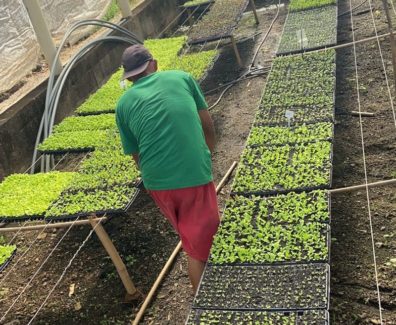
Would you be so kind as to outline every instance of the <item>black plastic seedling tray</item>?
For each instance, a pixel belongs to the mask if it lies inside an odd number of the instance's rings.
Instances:
[[[13,252],[9,258],[2,264],[0,266],[0,273],[5,270],[7,266],[11,263],[12,259],[15,257],[17,250],[17,248],[15,248]]]
[[[82,153],[86,153],[94,151],[97,148],[93,147],[88,147],[84,148],[71,148],[67,149],[51,150],[39,150],[40,153],[44,154],[48,154],[59,155],[68,153],[75,154]]]
[[[137,187],[134,193],[127,204],[121,209],[98,210],[94,211],[87,211],[71,215],[66,215],[53,217],[49,216],[50,217],[45,217],[45,221],[50,223],[53,222],[60,222],[74,220],[78,218],[82,218],[87,217],[93,215],[100,216],[107,215],[111,216],[119,214],[126,214],[126,213],[133,203],[138,195],[140,191]]]
[[[267,325],[271,324],[278,325],[302,324],[317,325],[329,325],[329,313],[325,310],[288,311],[280,312],[252,311],[237,311],[221,310],[199,309],[192,309],[185,325],[189,325],[234,324],[263,324]]]
[[[79,112],[75,113],[79,116],[83,116],[98,115],[110,113],[114,113],[115,112],[115,108],[107,108],[109,109],[104,109],[95,111]]]
[[[333,46],[337,44],[337,40],[338,20],[338,0],[335,5],[330,5],[319,7],[314,8],[306,10],[299,11],[293,12],[288,11],[288,15],[284,25],[281,38],[283,38],[283,36],[287,27],[289,16],[292,12],[292,14],[300,12],[302,12],[310,10],[316,10],[322,8],[331,7],[331,6],[335,7],[335,17],[334,17],[336,21],[335,28],[335,38],[334,42],[330,42],[326,44],[323,45],[307,47],[294,50],[279,51],[279,49],[275,55],[280,56],[290,55],[308,52]],[[329,26],[325,25],[323,28],[327,28]]]
[[[40,215],[32,215],[28,216],[28,215],[14,217],[0,216],[0,222],[7,223],[19,222],[32,221],[42,220],[44,218],[44,214]]]
[[[213,309],[247,311],[251,310],[276,311],[283,311],[321,309],[327,310],[329,306],[329,274],[330,268],[328,264],[303,264],[299,265],[257,266],[206,266],[198,291],[193,303],[193,309]]]
[[[249,1],[250,0],[245,0],[245,1],[240,11],[233,21],[233,25],[232,23],[223,33],[202,37],[196,38],[192,38],[188,37],[188,44],[192,45],[196,45],[210,42],[223,39],[224,38],[231,37],[234,30],[242,17],[242,16],[248,5]],[[199,24],[198,22],[198,25],[194,28],[198,28]]]

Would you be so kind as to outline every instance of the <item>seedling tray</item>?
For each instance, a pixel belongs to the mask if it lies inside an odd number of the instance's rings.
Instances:
[[[331,46],[336,45],[337,41],[338,18],[338,6],[331,5],[302,11],[289,11],[288,16],[284,25],[281,39],[276,56],[295,54],[319,49]],[[307,37],[308,46],[304,47],[298,44],[298,39],[302,37],[298,35],[299,30],[303,30],[309,35],[302,35]]]
[[[332,144],[327,142],[318,142],[303,145],[276,147],[267,147],[245,148],[235,177],[231,192],[232,195],[254,195],[267,196],[288,193],[292,191],[299,192],[330,188],[332,180]]]
[[[43,154],[47,154],[60,155],[68,153],[72,154],[85,153],[91,152],[95,150],[95,147],[89,147],[85,148],[78,148],[80,149],[74,148],[66,149],[66,148],[62,150],[39,150],[39,152]]]
[[[0,273],[5,270],[7,266],[11,263],[12,259],[15,257],[17,250],[17,248],[15,248],[10,256],[4,263],[0,265]]]
[[[291,263],[295,264],[300,263],[316,263],[329,262],[330,258],[330,229],[329,225],[318,223],[304,223],[284,225],[275,224],[268,222],[258,221],[258,218],[244,216],[239,222],[234,220],[230,221],[223,219],[220,227],[214,239],[209,259],[210,265],[270,265]]]
[[[107,215],[125,214],[131,206],[137,197],[140,190],[138,188],[134,188],[134,191],[128,202],[124,206],[123,208],[117,209],[106,209],[108,210],[100,209],[96,210],[92,209],[89,211],[83,211],[78,213],[72,214],[66,214],[59,216],[54,216],[50,214],[51,207],[47,210],[49,211],[45,217],[45,222],[56,222],[72,220],[79,218],[87,217],[92,215],[101,216],[106,214]],[[53,204],[55,205],[58,203],[56,202]],[[89,192],[91,191],[86,191]]]
[[[208,1],[204,1],[202,2],[189,5],[187,5],[187,2],[190,2],[188,1],[184,4],[179,7],[184,8],[194,8],[210,4],[214,3],[216,1],[210,0]]]
[[[195,44],[200,44],[218,40],[229,37],[231,36],[233,31],[242,17],[243,13],[246,9],[250,0],[241,0],[242,4],[240,10],[234,18],[230,20],[231,24],[226,28],[222,28],[224,32],[219,32],[205,36],[198,36],[196,37],[192,36],[197,29],[199,35],[201,31],[207,29],[202,27],[208,24],[208,21],[219,21],[218,13],[223,14],[226,7],[234,7],[237,5],[228,0],[221,1],[217,0],[211,8],[208,14],[204,16],[202,20],[190,30],[188,37],[188,43],[192,45]],[[229,2],[229,4],[226,3]]]
[[[213,309],[247,311],[251,310],[276,311],[285,311],[315,309],[329,309],[329,264],[315,264],[305,265],[300,265],[264,266],[207,266],[206,268],[193,304],[193,309]]]
[[[240,196],[234,196],[227,200],[223,215],[223,220],[234,219],[238,220],[246,215],[253,216],[262,220],[276,224],[292,224],[304,222],[305,223],[311,222],[320,223],[330,223],[330,196],[328,191],[321,190],[297,193],[291,192],[285,195],[280,195],[272,197],[264,197],[252,196],[248,197]]]
[[[77,115],[80,116],[86,116],[97,115],[111,113],[115,113],[115,108],[113,107],[114,108],[100,109],[102,110],[92,111],[83,111],[77,112]]]
[[[0,216],[0,222],[7,223],[19,222],[32,221],[42,220],[44,218],[44,214],[40,215],[25,215],[9,217],[5,216]]]
[[[278,325],[293,325],[298,324],[321,325],[329,325],[329,313],[325,310],[288,311],[282,312],[250,311],[237,311],[221,310],[199,309],[192,309],[185,325],[196,325],[203,324],[207,325],[214,324],[218,325],[219,324],[229,325],[234,324],[262,324],[267,325],[271,324]]]
[[[286,126],[256,126],[252,127],[247,140],[247,146],[251,147],[270,146],[278,146],[311,143],[322,141],[328,141],[332,142],[334,137],[334,124],[327,122],[288,127]]]

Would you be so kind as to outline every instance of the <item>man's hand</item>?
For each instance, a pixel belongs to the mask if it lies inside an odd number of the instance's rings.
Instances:
[[[209,113],[206,109],[202,109],[198,111],[202,126],[205,137],[205,140],[208,147],[212,154],[215,146],[215,133],[214,124],[211,117]]]
[[[133,153],[132,156],[136,164],[136,166],[139,170],[139,154],[137,153]]]

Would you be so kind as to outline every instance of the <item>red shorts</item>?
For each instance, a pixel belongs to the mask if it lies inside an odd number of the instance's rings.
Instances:
[[[190,257],[204,262],[207,261],[212,243],[219,224],[219,212],[217,202],[217,197],[214,183],[211,182],[205,185],[171,190],[153,190],[148,191],[162,212],[170,222],[179,235],[182,242],[183,248]]]

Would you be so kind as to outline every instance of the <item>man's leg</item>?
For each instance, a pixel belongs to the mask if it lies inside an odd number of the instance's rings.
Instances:
[[[193,287],[193,290],[194,294],[196,293],[201,277],[205,267],[206,263],[193,258],[189,256],[188,257],[188,272],[191,283]]]

